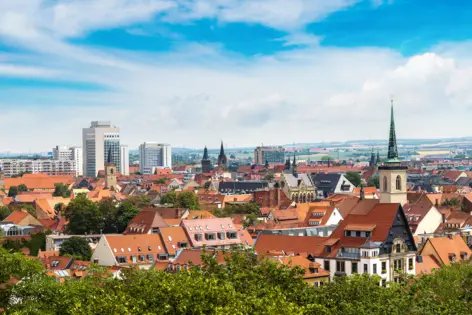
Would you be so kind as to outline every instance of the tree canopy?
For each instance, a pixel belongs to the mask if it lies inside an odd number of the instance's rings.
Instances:
[[[357,172],[347,171],[344,176],[355,186],[358,187],[361,183],[361,177],[359,173]]]
[[[368,178],[367,185],[370,187],[374,187],[374,186],[378,189],[380,188],[379,177],[380,176],[372,176]]]
[[[81,260],[85,260],[87,261],[91,259],[92,253],[91,249],[86,239],[81,237],[73,236],[63,242],[62,246],[61,244],[60,255],[63,256],[68,255],[76,259]]]
[[[68,198],[71,196],[71,192],[65,184],[61,183],[57,183],[53,185],[55,186],[55,191],[53,192],[53,196],[60,197]]]
[[[17,186],[11,186],[8,191],[8,196],[11,197],[16,197],[16,196],[19,192],[19,190]]]
[[[21,192],[27,192],[28,190],[27,186],[25,184],[22,184],[18,185],[18,191]]]
[[[68,205],[65,210],[65,214],[66,218],[69,222],[67,226],[67,232],[71,234],[79,234],[81,235],[87,233],[89,234],[100,233],[104,226],[104,221],[97,204],[89,199],[84,195],[79,195],[71,201]]]
[[[0,221],[3,220],[11,214],[11,210],[8,207],[4,206],[0,206]]]
[[[13,314],[151,314],[157,313],[162,314],[343,314],[349,315],[368,314],[409,314],[413,315],[432,314],[469,314],[472,307],[471,291],[472,285],[472,265],[468,262],[454,264],[414,280],[404,281],[400,284],[390,283],[388,287],[379,286],[379,276],[358,275],[337,278],[332,282],[318,288],[308,285],[302,278],[303,270],[278,264],[272,260],[261,259],[248,252],[232,253],[225,266],[219,265],[214,258],[204,256],[202,268],[194,267],[189,272],[183,271],[173,274],[157,270],[123,270],[122,280],[103,276],[103,269],[91,267],[89,276],[81,280],[71,279],[61,283],[45,275],[38,261],[24,258],[21,254],[12,254],[0,249],[0,283],[6,284],[12,277],[23,280],[14,286],[0,285],[0,306]]]
[[[221,209],[216,209],[212,211],[213,214],[218,217],[229,217],[234,214],[252,214],[256,216],[260,214],[260,210],[258,205],[254,202],[248,202],[250,203],[238,204],[226,204],[225,208]]]
[[[164,205],[165,204],[180,208],[187,208],[192,210],[196,210],[200,209],[200,206],[198,198],[193,192],[181,192],[177,195],[175,191],[170,191],[162,196],[160,203]]]

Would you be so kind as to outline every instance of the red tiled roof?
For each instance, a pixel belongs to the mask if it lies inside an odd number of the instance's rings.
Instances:
[[[14,224],[18,224],[22,221],[29,215],[30,215],[29,213],[25,211],[18,210],[13,212],[10,215],[4,219],[3,222],[11,222]]]
[[[280,252],[298,254],[302,253],[313,254],[319,253],[323,248],[323,243],[328,239],[324,237],[310,236],[293,236],[270,234],[260,234],[256,241],[254,249],[256,253],[270,256],[275,252],[282,253]]]
[[[185,243],[188,248],[190,243],[185,232],[183,228],[179,226],[180,227],[168,227],[160,228],[160,235],[162,236],[162,240],[164,244],[169,255],[175,255],[177,251],[181,248],[181,243]]]

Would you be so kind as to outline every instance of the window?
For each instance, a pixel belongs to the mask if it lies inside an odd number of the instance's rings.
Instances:
[[[368,264],[364,264],[364,273],[368,273]]]
[[[178,246],[181,248],[188,248],[188,243],[186,242],[178,242]]]
[[[133,263],[137,263],[137,256],[131,256],[131,260]]]
[[[402,260],[400,259],[396,259],[398,260],[394,260],[394,270],[400,270],[404,269],[402,267]]]
[[[194,237],[196,241],[202,241],[202,234],[198,233],[200,234],[195,234]]]
[[[386,279],[382,279],[382,286],[385,287],[386,287]]]
[[[325,260],[324,263],[324,269],[328,271],[330,270],[330,262],[329,260]]]
[[[216,240],[216,237],[215,233],[205,233],[205,236],[206,240]]]
[[[368,231],[364,233],[366,234],[365,235],[367,238],[370,237],[370,233],[372,232]]]
[[[352,262],[352,271],[353,275],[354,273],[358,273],[358,263],[356,262]]]
[[[148,254],[147,257],[147,259],[151,262],[155,261],[154,260],[154,258],[152,254]]]
[[[145,260],[145,256],[143,255],[139,255],[139,258],[140,262],[144,262]]]
[[[356,235],[357,237],[361,237],[361,231],[356,231]]]
[[[351,236],[351,231],[345,231],[345,236]]]
[[[227,232],[227,235],[228,239],[237,239],[237,233],[235,232]]]
[[[343,261],[337,261],[336,264],[336,271],[339,272],[345,272],[345,262]]]
[[[409,258],[408,261],[408,268],[409,270],[413,270],[414,267],[413,262],[413,258]]]
[[[225,238],[225,233],[223,232],[218,232],[217,235],[218,235],[218,239],[220,240],[224,240]]]
[[[401,190],[402,188],[401,182],[401,178],[399,174],[396,178],[396,190]]]
[[[124,256],[117,256],[116,259],[117,262],[120,263],[126,263],[126,257]]]
[[[331,246],[325,246],[325,252],[330,253],[331,253],[331,250],[332,252]]]
[[[401,244],[397,244],[396,243],[395,248],[396,253],[400,253],[401,251]]]
[[[382,274],[388,273],[387,272],[386,262],[382,262],[381,264],[382,272],[381,270]]]
[[[166,260],[168,259],[168,255],[166,254],[159,254],[158,256],[158,260]]]
[[[388,188],[388,180],[386,176],[384,176],[383,181],[383,191],[386,192],[387,192]]]
[[[375,262],[373,265],[373,274],[377,274],[377,265]]]

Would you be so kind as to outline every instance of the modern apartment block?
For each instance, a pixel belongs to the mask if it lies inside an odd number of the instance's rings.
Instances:
[[[172,168],[172,157],[171,146],[168,144],[161,144],[153,142],[145,142],[139,146],[140,164],[140,172],[144,174],[148,174],[152,173],[153,169],[157,167],[165,167]]]
[[[120,131],[118,127],[112,126],[110,121],[92,121],[90,128],[83,128],[83,155],[84,175],[88,177],[96,177],[99,171],[104,169],[104,165],[109,151],[111,148],[111,161],[117,166],[117,171],[121,172],[121,156],[120,135]]]
[[[5,177],[11,177],[23,173],[55,175],[70,175],[75,176],[77,175],[76,164],[74,160],[60,160],[38,159],[35,160],[31,159],[0,159],[0,167]]]
[[[57,145],[53,150],[53,160],[57,160],[68,161],[72,160],[75,161],[75,169],[76,171],[74,175],[77,176],[83,176],[83,153],[81,147],[74,146],[70,147],[66,145]]]
[[[285,150],[282,146],[277,147],[273,147],[259,146],[261,147],[257,147],[254,151],[254,163],[257,165],[263,165],[267,162],[266,161],[270,164],[283,164],[285,161]]]

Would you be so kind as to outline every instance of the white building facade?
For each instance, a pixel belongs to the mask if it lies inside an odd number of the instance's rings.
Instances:
[[[121,145],[120,149],[121,151],[121,174],[128,176],[129,174],[129,149],[127,145]]]
[[[76,176],[76,165],[74,160],[57,160],[39,159],[35,160],[29,159],[0,159],[0,167],[3,172],[5,177],[11,177],[23,173],[39,174],[40,173],[50,175],[69,175]]]
[[[117,171],[121,171],[121,161],[120,132],[119,128],[111,125],[111,121],[92,121],[90,128],[83,128],[83,172],[86,177],[96,177],[99,171],[104,169],[105,162],[107,158],[108,153],[111,149],[111,157],[112,161],[117,167]]]
[[[151,174],[156,167],[163,167],[172,168],[172,152],[170,144],[161,144],[153,142],[145,142],[139,146],[140,168],[140,172],[144,174]]]
[[[75,165],[75,176],[83,176],[83,155],[82,148],[76,146],[70,147],[66,145],[58,145],[52,150],[53,156],[53,160],[59,161],[74,161]]]

